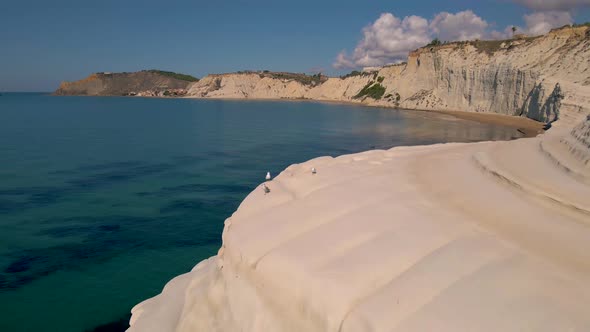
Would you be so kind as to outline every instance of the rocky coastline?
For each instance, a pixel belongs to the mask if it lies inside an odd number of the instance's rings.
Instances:
[[[219,254],[197,264],[191,271],[169,281],[160,294],[133,307],[129,331],[499,331],[590,331],[587,309],[590,299],[590,90],[590,35],[588,27],[565,27],[540,37],[506,42],[468,42],[424,48],[411,53],[407,63],[345,78],[329,78],[317,86],[250,73],[211,75],[190,85],[187,95],[196,98],[226,98],[301,99],[356,102],[372,105],[454,112],[490,113],[522,117],[545,123],[551,129],[540,135],[508,142],[455,143],[368,151],[334,158],[322,157],[289,166],[277,177],[258,186],[225,222]]]

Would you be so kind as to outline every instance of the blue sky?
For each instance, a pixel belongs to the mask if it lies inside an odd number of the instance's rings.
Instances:
[[[590,10],[583,6],[575,8],[537,8],[534,0],[489,0],[467,1],[463,0],[385,1],[378,0],[332,1],[309,0],[287,1],[270,0],[234,1],[109,1],[14,1],[4,0],[0,11],[0,91],[53,91],[62,80],[76,80],[98,71],[132,71],[155,68],[186,73],[201,77],[209,73],[228,72],[247,69],[261,69],[306,72],[319,68],[332,75],[351,70],[347,67],[334,68],[335,59],[344,49],[352,66],[364,62],[353,59],[355,47],[364,39],[363,28],[375,23],[382,13],[390,13],[401,20],[406,16],[417,15],[429,21],[442,12],[456,13],[469,10],[487,23],[486,30],[501,32],[510,25],[526,26],[523,15],[546,10],[568,11],[575,22],[590,21]],[[585,0],[563,0],[567,3],[589,3]],[[434,33],[429,30],[427,37]]]

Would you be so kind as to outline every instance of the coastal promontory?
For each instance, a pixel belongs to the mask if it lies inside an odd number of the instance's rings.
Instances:
[[[188,94],[200,98],[302,98],[351,101],[374,105],[434,110],[500,114],[525,117],[546,123],[550,129],[539,136],[506,142],[455,143],[376,150],[335,157],[322,157],[289,166],[277,177],[258,186],[225,222],[219,254],[196,265],[193,270],[170,281],[160,294],[133,307],[130,331],[480,331],[590,331],[590,122],[590,29],[586,27],[564,27],[539,37],[487,42],[473,41],[421,48],[410,54],[408,62],[342,78],[331,78],[318,85],[308,85],[288,79],[262,77],[254,73],[211,75],[190,86]]]
[[[56,95],[76,95],[99,96],[157,96],[184,95],[189,84],[199,80],[193,76],[171,72],[156,70],[144,70],[146,71],[133,72],[115,73],[105,72],[95,73],[81,80],[73,82],[62,82],[58,89],[53,93]]]

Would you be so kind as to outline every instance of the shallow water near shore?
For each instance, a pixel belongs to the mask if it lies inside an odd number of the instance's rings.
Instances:
[[[159,293],[166,282],[175,276],[188,271],[199,261],[216,253],[220,245],[223,222],[235,210],[246,195],[262,182],[267,171],[276,174],[291,164],[326,155],[334,156],[372,149],[386,149],[394,146],[510,139],[523,136],[517,129],[463,120],[447,115],[337,104],[304,102],[121,98],[117,97],[57,97],[41,94],[4,94],[0,99],[0,279],[0,331],[83,331],[126,318],[133,305]],[[121,324],[111,324],[110,330],[121,330]]]

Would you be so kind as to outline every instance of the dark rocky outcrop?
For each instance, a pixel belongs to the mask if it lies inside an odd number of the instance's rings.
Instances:
[[[172,94],[177,95],[179,91],[185,90],[190,83],[198,80],[191,76],[155,70],[147,70],[147,71],[116,73],[98,73],[92,74],[86,78],[75,82],[63,82],[55,92],[54,95],[77,95],[100,96],[143,95],[154,96]],[[169,93],[172,91],[176,93]]]

